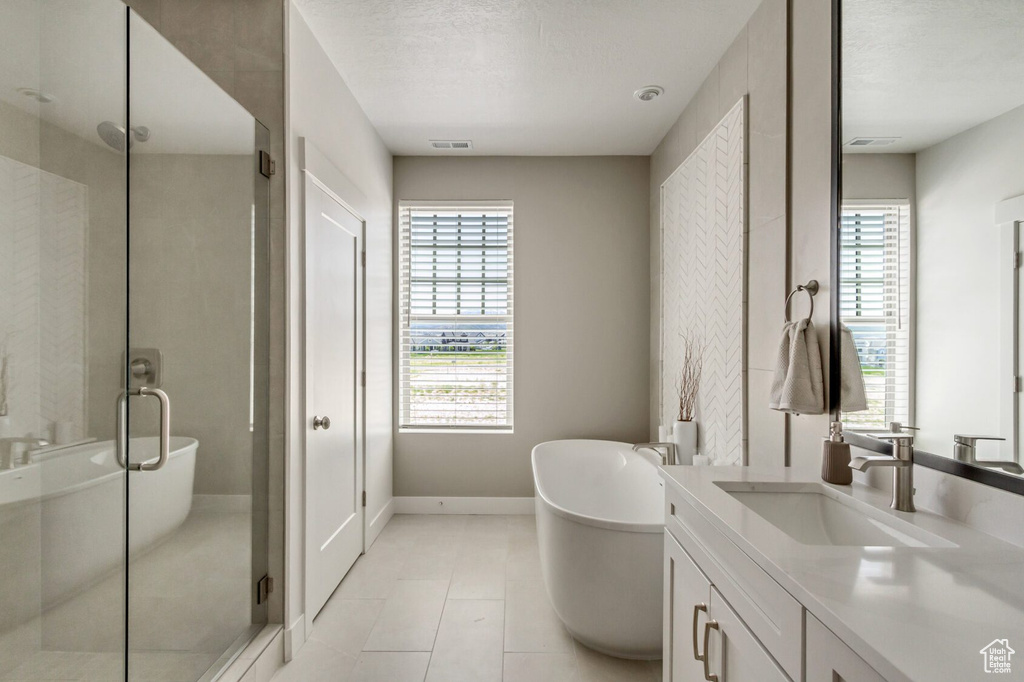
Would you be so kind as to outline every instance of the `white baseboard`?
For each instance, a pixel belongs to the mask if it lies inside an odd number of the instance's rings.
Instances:
[[[227,668],[218,673],[216,665],[201,678],[200,682],[215,679],[219,682],[268,682],[283,664],[282,633],[283,629],[280,624],[267,624],[249,643],[246,647]]]
[[[395,498],[392,497],[383,508],[367,526],[366,530],[365,545],[367,549],[372,545],[395,512]]]
[[[291,625],[284,629],[283,644],[283,659],[286,663],[292,660],[305,643],[307,637],[306,628],[306,621],[305,614],[300,614],[296,620]]]
[[[402,514],[464,514],[487,515],[534,515],[534,497],[395,497],[393,499],[395,508],[393,513]]]
[[[278,624],[274,638],[253,661],[241,679],[241,682],[269,682],[277,671],[284,666],[283,649],[283,631]]]

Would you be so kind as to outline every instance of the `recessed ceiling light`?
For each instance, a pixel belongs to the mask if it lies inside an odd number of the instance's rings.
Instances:
[[[661,86],[653,85],[648,85],[634,92],[634,97],[641,102],[648,102],[655,99],[665,92]]]
[[[41,103],[53,103],[56,99],[54,96],[40,91],[36,89],[25,87],[17,88],[17,92],[27,97],[29,97]]]

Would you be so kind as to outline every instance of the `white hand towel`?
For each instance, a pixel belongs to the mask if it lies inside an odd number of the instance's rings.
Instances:
[[[785,323],[770,395],[770,408],[794,414],[821,414],[825,412],[824,399],[822,365],[817,336],[812,322],[808,319]]]
[[[845,325],[841,325],[841,409],[845,412],[867,411],[867,405],[863,371],[861,363],[851,330]]]

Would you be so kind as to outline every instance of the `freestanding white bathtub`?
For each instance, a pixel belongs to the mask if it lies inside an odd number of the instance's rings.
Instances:
[[[632,451],[630,444],[595,440],[563,440],[539,444],[532,450],[537,528],[543,578],[553,607],[572,635],[590,648],[617,657],[640,659],[661,659],[662,652],[664,487],[652,457]]]
[[[34,463],[0,472],[0,537],[7,542],[1,551],[7,559],[28,562],[20,568],[26,575],[8,575],[0,583],[0,596],[8,596],[8,588],[16,593],[28,616],[59,603],[124,563],[125,539],[125,471],[117,462],[112,440],[51,450],[34,455]],[[169,462],[158,471],[132,472],[128,483],[128,521],[130,525],[130,550],[133,554],[149,547],[180,526],[191,510],[197,441],[189,437],[171,437]],[[159,441],[155,437],[129,440],[130,461],[139,462],[157,458]],[[7,617],[0,617],[0,630],[12,624]],[[26,582],[22,579],[34,573],[35,579]]]

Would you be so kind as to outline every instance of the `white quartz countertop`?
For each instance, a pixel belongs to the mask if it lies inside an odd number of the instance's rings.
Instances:
[[[718,481],[823,483],[818,477],[790,469],[670,466],[660,469],[668,487],[675,490],[816,617],[890,682],[961,682],[994,678],[984,672],[981,649],[996,639],[1009,639],[1009,646],[1019,652],[1011,658],[1013,673],[996,676],[1000,679],[1024,680],[1024,550],[926,510],[908,513],[889,510],[890,495],[862,485],[830,487],[954,543],[957,547],[941,548],[835,546],[806,545],[795,541],[714,483]]]

